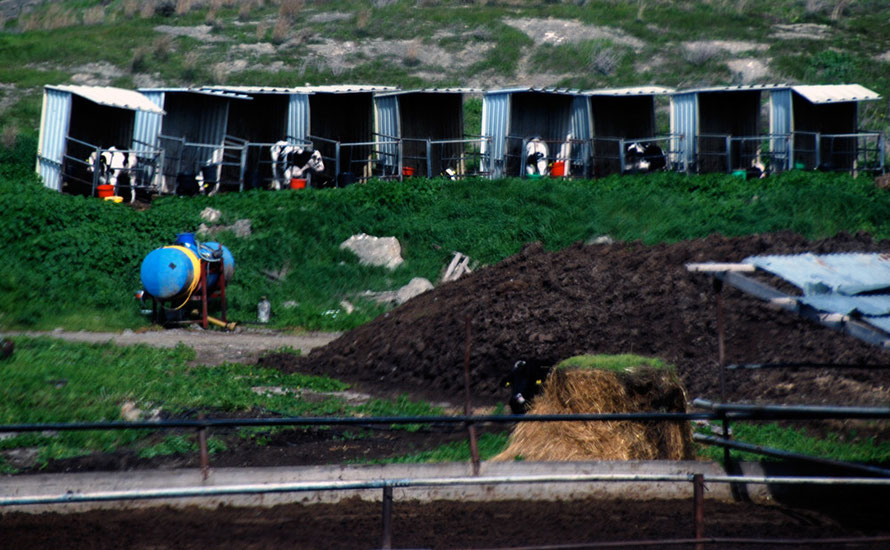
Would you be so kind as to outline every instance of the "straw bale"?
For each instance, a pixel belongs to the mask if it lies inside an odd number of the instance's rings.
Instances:
[[[520,459],[538,461],[690,459],[694,456],[689,422],[597,422],[519,422],[511,435],[509,447],[492,460],[501,461]],[[535,399],[528,414],[563,414],[641,412],[686,412],[686,397],[684,389],[672,371],[648,366],[640,366],[620,371],[591,368],[554,368],[546,380],[541,394]]]

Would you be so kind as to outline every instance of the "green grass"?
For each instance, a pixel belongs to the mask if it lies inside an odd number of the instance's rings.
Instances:
[[[816,437],[799,428],[780,425],[776,423],[755,423],[733,422],[731,426],[733,439],[750,444],[778,449],[788,452],[842,461],[870,463],[890,463],[890,442],[858,437],[854,429],[845,434],[831,433],[824,437]],[[697,444],[699,456],[712,460],[723,461],[723,451],[722,447]],[[779,459],[747,452],[731,450],[731,456],[736,460],[777,460]],[[697,432],[712,436],[712,432],[707,426],[695,428]]]
[[[679,174],[615,177],[594,181],[545,180],[534,184],[520,179],[450,181],[415,178],[409,183],[374,181],[344,189],[310,190],[301,193],[256,191],[209,197],[165,197],[144,212],[89,198],[60,194],[43,188],[33,174],[33,138],[22,138],[13,150],[0,149],[0,210],[11,214],[0,217],[0,253],[6,262],[0,274],[0,328],[136,328],[148,324],[132,295],[141,287],[139,268],[149,251],[172,242],[177,233],[198,230],[201,211],[209,205],[222,211],[222,224],[250,218],[254,233],[242,239],[225,230],[213,238],[230,248],[236,260],[235,276],[228,288],[229,317],[236,322],[253,323],[258,300],[264,295],[272,302],[272,327],[347,331],[385,312],[385,307],[360,297],[363,291],[395,290],[418,275],[434,281],[457,250],[483,265],[493,264],[519,251],[527,242],[541,241],[547,249],[558,249],[605,233],[619,240],[648,243],[673,242],[719,233],[730,236],[792,229],[811,239],[831,236],[841,231],[867,231],[877,238],[890,237],[890,196],[865,178],[797,171],[762,180],[742,181],[726,175],[688,176]],[[360,265],[353,254],[338,247],[351,235],[361,233],[399,238],[405,263],[394,271]],[[271,281],[263,271],[289,269],[284,281]],[[339,305],[345,298],[357,307],[348,315]]]
[[[438,414],[439,410],[403,397],[393,401],[379,400],[360,407],[352,407],[336,396],[320,400],[305,400],[299,397],[300,391],[334,392],[346,389],[346,385],[333,379],[299,374],[287,374],[253,365],[227,364],[213,367],[191,366],[195,352],[182,344],[174,349],[158,349],[140,345],[121,347],[110,344],[71,343],[49,338],[14,337],[15,354],[2,364],[3,385],[0,389],[0,424],[15,424],[123,421],[122,407],[131,405],[144,412],[141,417],[150,418],[156,409],[171,418],[193,418],[196,411],[207,411],[207,415],[249,412],[253,415],[310,416],[371,414],[379,416]],[[37,446],[39,465],[50,460],[127,447],[133,447],[144,457],[183,452],[184,447],[193,448],[190,435],[172,434],[153,444],[152,432],[144,430],[120,431],[68,431],[26,434],[0,441],[0,450]],[[283,388],[284,393],[254,390],[263,387]],[[224,442],[212,442],[211,449],[224,450]]]
[[[434,449],[387,459],[374,460],[370,463],[383,464],[381,463],[426,463],[449,462],[464,462],[472,460],[468,441],[461,441],[444,444]],[[480,460],[488,460],[495,456],[508,446],[508,433],[484,433],[477,440]]]
[[[622,354],[618,355],[585,355],[572,357],[561,361],[556,368],[575,368],[590,369],[595,368],[616,371],[621,371],[640,366],[649,366],[660,369],[671,368],[658,358],[652,358],[634,355],[635,354]]]

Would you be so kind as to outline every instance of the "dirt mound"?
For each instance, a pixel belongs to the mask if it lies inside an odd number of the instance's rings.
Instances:
[[[267,359],[266,365],[337,377],[365,388],[456,401],[462,400],[466,317],[471,321],[471,380],[474,403],[504,401],[508,397],[498,382],[518,358],[537,359],[554,363],[574,355],[630,353],[658,357],[674,365],[690,397],[718,397],[716,301],[709,277],[687,273],[684,263],[708,261],[737,262],[750,255],[812,252],[887,251],[890,242],[874,242],[867,234],[842,235],[813,242],[790,232],[731,238],[716,236],[668,245],[645,246],[639,243],[575,246],[552,253],[533,243],[507,260],[430,291],[298,360],[285,356]],[[804,362],[870,365],[889,363],[887,352],[788,313],[774,311],[762,302],[729,287],[725,292],[727,362]],[[733,400],[851,404],[875,404],[890,401],[890,370],[862,368],[799,368],[728,372],[728,397]]]
[[[518,458],[535,461],[618,460],[688,460],[694,457],[691,429],[688,422],[617,422],[573,422],[567,423],[533,422],[519,423],[511,434],[510,445],[493,460],[509,461]],[[686,395],[675,376],[668,370],[644,365],[620,371],[595,368],[567,368],[561,366],[552,370],[545,383],[541,395],[535,398],[529,413],[542,415],[653,412],[686,412]]]

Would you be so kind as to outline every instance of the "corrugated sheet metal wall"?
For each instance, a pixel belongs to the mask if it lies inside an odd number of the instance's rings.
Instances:
[[[194,143],[211,144],[222,144],[226,131],[228,111],[228,101],[198,94],[188,93],[172,93],[166,93],[165,108],[167,114],[164,118],[162,126],[162,134],[167,136],[180,137]]]
[[[792,110],[792,97],[790,89],[773,90],[770,94],[770,134],[788,134],[793,131]],[[786,153],[786,142],[781,139],[772,139],[771,148],[773,152],[782,154]]]
[[[374,98],[375,114],[375,132],[383,136],[396,137],[401,137],[401,132],[399,114],[399,101],[397,95],[389,95]],[[383,164],[392,167],[398,163],[398,144],[382,144],[379,149],[383,152],[382,159]]]
[[[676,137],[671,147],[674,151],[679,151],[682,159],[688,165],[693,165],[695,160],[696,152],[695,142],[698,131],[698,116],[697,93],[678,93],[671,96],[671,119],[670,123],[671,133],[682,137]]]
[[[492,164],[492,172],[495,177],[503,175],[505,147],[505,138],[509,130],[509,117],[511,101],[511,94],[504,92],[499,93],[486,93],[483,97],[482,122],[482,135],[491,139],[491,146],[490,157]],[[483,150],[483,154],[487,152],[487,145]]]
[[[65,141],[68,134],[71,113],[72,95],[68,92],[49,89],[45,89],[38,148],[37,165],[37,172],[43,178],[45,186],[56,191],[61,191],[61,170],[66,145]]]
[[[153,148],[159,148],[159,138],[163,121],[163,115],[141,111],[137,111],[135,116],[134,141],[132,147],[138,150],[145,146],[141,144],[146,144]],[[164,107],[165,95],[164,91],[145,91],[141,93],[146,96],[152,103],[162,108]]]
[[[309,105],[309,98],[307,94],[291,94],[289,100],[287,131],[287,136],[290,141],[302,141],[306,139],[309,133],[309,122],[310,118]]]

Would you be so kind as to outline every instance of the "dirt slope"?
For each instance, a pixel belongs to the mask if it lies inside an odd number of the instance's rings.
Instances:
[[[552,253],[535,243],[502,262],[424,294],[368,324],[346,334],[301,359],[286,357],[267,358],[266,363],[283,369],[329,374],[372,390],[460,400],[462,394],[466,316],[471,320],[471,379],[474,400],[492,403],[506,397],[498,382],[505,371],[519,358],[534,358],[554,362],[579,353],[632,353],[659,357],[676,366],[690,396],[718,397],[715,293],[707,276],[689,274],[683,266],[689,262],[713,261],[736,262],[755,254],[888,250],[890,242],[876,243],[867,235],[843,235],[812,242],[788,232],[735,238],[718,236],[668,245],[646,246],[637,242],[585,246],[580,244]],[[890,364],[889,353],[790,314],[774,311],[759,301],[731,288],[725,291],[727,333],[727,362],[835,362],[858,365]],[[851,404],[876,404],[890,401],[890,369],[841,369],[809,368],[729,372],[729,398],[733,400]]]

